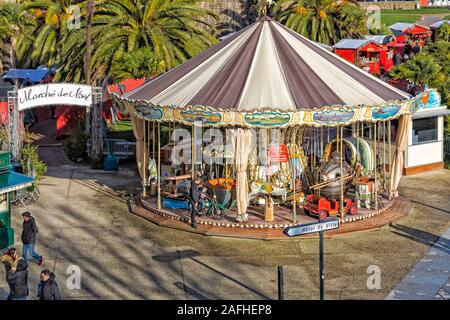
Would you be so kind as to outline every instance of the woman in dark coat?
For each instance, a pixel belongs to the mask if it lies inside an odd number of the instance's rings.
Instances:
[[[13,299],[16,300],[26,300],[29,294],[28,283],[28,263],[22,258],[18,258],[17,264],[15,272],[10,271],[8,275],[8,280],[11,286]]]

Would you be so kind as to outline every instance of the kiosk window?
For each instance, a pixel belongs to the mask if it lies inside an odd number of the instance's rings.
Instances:
[[[438,128],[437,121],[437,117],[418,119],[413,120],[413,144],[418,144],[431,141],[437,141],[437,132]]]

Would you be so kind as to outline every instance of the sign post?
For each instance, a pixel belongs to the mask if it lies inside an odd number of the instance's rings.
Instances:
[[[16,89],[8,92],[9,149],[14,161],[18,160],[23,138],[23,131],[21,127],[22,118],[21,113],[30,109],[43,106],[58,105],[68,105],[84,107],[88,110],[97,104],[101,104],[102,100],[102,88],[70,83],[48,83]],[[95,130],[92,135],[94,151],[101,155],[103,146],[102,131],[102,120],[101,116],[102,108],[98,108],[99,116],[94,124]]]
[[[339,220],[335,218],[329,218],[324,220],[320,220],[319,222],[312,223],[293,226],[285,228],[283,232],[286,235],[290,237],[319,232],[319,256],[320,290],[320,300],[324,300],[324,231],[329,230],[335,229],[339,228]]]

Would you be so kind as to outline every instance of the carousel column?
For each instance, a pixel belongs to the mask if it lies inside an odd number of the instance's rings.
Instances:
[[[386,182],[387,184],[386,175],[386,121],[384,121],[383,124],[383,193],[387,192],[386,191]]]
[[[195,180],[195,165],[196,153],[195,155],[196,149],[195,137],[196,135],[196,128],[194,123],[192,126],[192,134],[191,153],[191,157],[192,155],[191,164],[191,178],[192,184]]]
[[[160,209],[161,209],[161,136],[160,123],[159,121],[157,125],[158,137],[158,158],[157,177],[157,208]]]
[[[389,180],[388,180],[389,182],[391,177],[392,171],[392,167],[391,148],[391,120],[388,120],[388,149],[389,167]],[[392,198],[392,192],[390,188],[390,184],[388,181],[388,192],[389,200],[393,199]]]
[[[292,166],[293,164],[293,223],[296,223],[297,218],[296,211],[296,164],[295,160],[294,160]],[[297,151],[296,144],[296,138],[294,134],[293,149],[294,150],[293,154],[296,154],[296,149]],[[299,162],[300,160],[300,158],[294,158],[294,159],[298,159]]]
[[[340,140],[337,141],[340,145],[340,194],[340,215],[342,219],[344,218],[345,214],[343,208],[344,210],[344,197],[343,178],[343,174],[344,176],[343,169],[343,155],[344,157],[343,148],[343,127],[341,124],[340,129]]]
[[[378,208],[377,197],[378,186],[377,175],[377,131],[377,124],[375,121],[374,126],[374,134],[373,138],[374,148],[374,190],[374,202],[375,210],[379,209]]]
[[[147,141],[146,137],[147,133],[147,122],[144,118],[144,129],[143,140],[144,144],[143,156],[143,177],[142,181],[143,193],[143,197],[145,200],[146,196],[146,171],[147,167],[146,163],[147,155]]]

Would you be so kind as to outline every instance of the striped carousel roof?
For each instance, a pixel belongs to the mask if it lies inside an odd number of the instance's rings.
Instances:
[[[188,61],[125,95],[125,99],[143,101],[162,106],[184,107],[198,105],[220,109],[229,109],[246,112],[266,108],[276,109],[282,111],[293,111],[301,109],[312,109],[335,105],[359,106],[381,104],[391,100],[403,100],[409,98],[408,94],[401,91],[376,78],[311,41],[267,17],[263,17],[253,24],[229,37]]]

